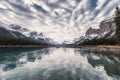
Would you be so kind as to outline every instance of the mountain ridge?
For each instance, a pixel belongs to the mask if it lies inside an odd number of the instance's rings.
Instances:
[[[6,44],[13,45],[21,45],[23,42],[23,45],[25,45],[29,44],[30,46],[30,42],[32,44],[37,44],[35,45],[39,44],[37,45],[42,44],[49,44],[52,39],[48,38],[47,38],[42,34],[44,33],[38,33],[33,31],[32,33],[30,30],[29,30],[25,28],[22,28],[21,26],[14,24],[12,24],[8,25],[1,22],[0,23],[0,42],[1,40],[0,45],[8,45]],[[14,42],[15,39],[16,42]],[[34,33],[36,34],[31,34]]]

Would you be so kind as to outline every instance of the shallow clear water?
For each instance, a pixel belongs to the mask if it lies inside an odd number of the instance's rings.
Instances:
[[[76,49],[72,48],[52,48],[40,49],[36,49],[26,48],[28,49],[22,48],[1,48],[0,51],[0,80],[120,80],[120,56],[116,55],[111,54],[113,53],[107,52],[91,52],[83,51],[77,48]]]

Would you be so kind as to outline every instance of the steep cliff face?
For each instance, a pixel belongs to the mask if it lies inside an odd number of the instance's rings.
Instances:
[[[115,32],[116,25],[114,21],[114,19],[108,19],[110,20],[105,20],[101,22],[100,27],[100,32],[99,36],[104,37],[104,36],[108,37],[113,36]],[[108,36],[106,36],[106,35],[107,35]]]
[[[101,22],[98,29],[95,29],[91,27],[87,30],[85,36],[79,38],[74,40],[74,44],[79,44],[87,40],[90,40],[95,39],[96,41],[100,39],[108,39],[112,38],[115,34],[116,25],[113,18],[111,19],[105,20]]]
[[[86,32],[86,37],[95,37],[100,33],[100,29],[93,29],[91,26]]]
[[[90,27],[86,32],[86,37],[90,38],[89,37],[95,38],[93,37],[102,38],[108,38],[112,37],[115,33],[116,23],[115,25],[114,19],[107,19],[109,20],[105,20],[100,23],[99,29],[94,29]]]

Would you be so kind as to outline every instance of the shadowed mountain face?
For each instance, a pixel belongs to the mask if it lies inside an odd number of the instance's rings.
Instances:
[[[20,30],[21,28],[21,26],[12,24],[11,24],[8,26],[15,30]]]
[[[31,45],[35,43],[36,44],[41,44],[39,43],[44,44],[54,42],[52,39],[48,38],[47,38],[42,34],[44,33],[38,33],[35,31],[31,31],[25,28],[22,28],[21,26],[13,24],[8,25],[0,22],[0,44],[3,45],[10,44],[8,45],[12,44],[10,45],[15,44],[13,45],[18,44],[19,45],[20,44],[27,45],[25,44],[30,44],[31,42]]]
[[[0,45],[15,45],[19,44],[17,45],[21,44],[25,45],[23,44],[27,44],[27,43],[23,43],[24,41],[27,42],[28,40],[28,44],[30,42],[32,42],[32,39],[29,38],[20,33],[15,31],[11,31],[4,28],[4,26],[0,26]],[[33,42],[34,42],[35,41],[33,41]]]
[[[9,30],[8,32],[5,28],[0,27],[0,36],[1,38],[0,39],[7,38],[16,38],[12,33],[11,34]]]
[[[28,32],[29,30],[25,28],[22,28],[21,26],[14,24],[10,24],[9,27],[14,30],[16,31],[23,32]]]

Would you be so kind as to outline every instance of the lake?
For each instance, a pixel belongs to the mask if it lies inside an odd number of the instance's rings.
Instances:
[[[109,52],[96,52],[84,51],[77,48],[47,48],[43,49],[29,48],[0,48],[0,80],[120,80],[120,56],[118,55],[113,55],[113,53]]]

